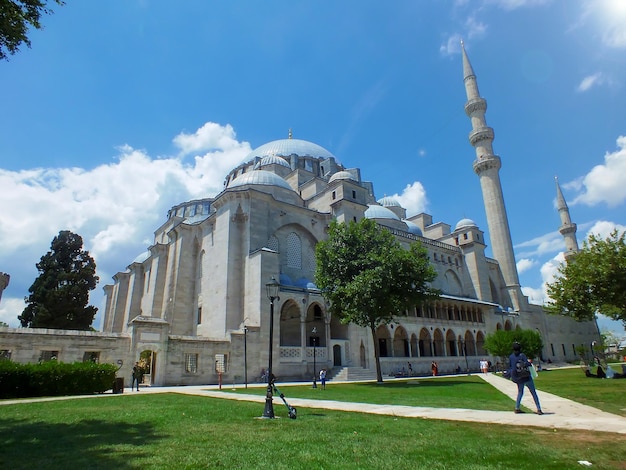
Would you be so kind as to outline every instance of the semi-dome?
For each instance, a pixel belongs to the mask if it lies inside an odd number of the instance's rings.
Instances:
[[[386,207],[401,207],[400,203],[395,199],[391,197],[387,196],[384,196],[384,197],[377,201],[381,206]]]
[[[373,205],[368,205],[368,209],[364,212],[364,216],[369,219],[392,219],[400,221],[400,218],[391,210],[381,206],[372,204]]]
[[[288,157],[294,154],[300,156],[316,157],[325,159],[330,158],[335,158],[333,154],[324,148],[314,143],[308,141],[297,139],[280,139],[264,144],[254,150],[248,155],[248,159],[259,157],[271,156]]]
[[[407,225],[409,234],[410,233],[421,237],[423,237],[423,233],[421,229],[418,225],[411,221],[404,219],[401,221],[403,222]]]
[[[150,251],[145,251],[136,257],[131,264],[138,263],[142,263],[152,256]]]
[[[456,225],[454,230],[458,230],[462,228],[477,227],[477,225],[472,219],[466,218],[462,218]]]
[[[289,168],[290,168],[290,164],[283,158],[279,156],[273,155],[270,155],[263,157],[255,167],[255,169],[259,169],[263,167],[268,165],[275,164]]]
[[[282,178],[274,173],[264,170],[253,170],[237,177],[228,184],[227,188],[232,188],[247,185],[261,185],[281,187],[287,189],[292,190],[288,183]]]
[[[351,180],[356,181],[355,177],[349,172],[347,171],[340,171],[335,173],[330,177],[329,182],[330,183],[337,180]]]

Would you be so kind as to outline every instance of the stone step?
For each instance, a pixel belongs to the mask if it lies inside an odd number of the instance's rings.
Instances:
[[[337,381],[367,381],[376,380],[376,375],[375,371],[370,370],[359,367],[343,367],[332,371],[333,373],[330,379]]]

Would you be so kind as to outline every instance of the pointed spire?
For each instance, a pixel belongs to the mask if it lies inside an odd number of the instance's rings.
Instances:
[[[564,209],[568,210],[568,207],[564,197],[558,181],[558,176],[555,176],[555,180],[557,192],[557,209],[560,210]]]
[[[464,79],[475,76],[474,72],[466,52],[464,45],[464,41],[461,40],[461,44],[463,61],[463,67]]]
[[[561,226],[559,227],[559,231],[564,239],[566,250],[564,253],[566,260],[575,254],[579,249],[576,235],[577,225],[571,221],[569,210],[558,181],[558,177],[555,176],[555,180],[557,192],[557,207],[561,221]]]

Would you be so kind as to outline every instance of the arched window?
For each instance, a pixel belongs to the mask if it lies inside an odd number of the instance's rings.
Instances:
[[[287,237],[287,266],[291,268],[302,269],[302,246],[300,237],[294,232],[291,232]]]
[[[267,244],[267,248],[276,252],[279,252],[279,242],[276,236],[272,235],[269,239]]]

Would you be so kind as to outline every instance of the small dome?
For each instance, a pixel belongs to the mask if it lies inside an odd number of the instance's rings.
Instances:
[[[287,274],[281,273],[280,272],[279,279],[279,283],[282,285],[288,286],[292,286],[294,285],[291,279]]]
[[[407,225],[409,234],[410,233],[421,237],[423,237],[423,233],[421,229],[418,225],[411,221],[405,219],[401,221],[403,222]]]
[[[347,171],[340,171],[335,173],[330,177],[329,182],[330,183],[337,180],[351,180],[356,181],[355,177],[349,172]]]
[[[401,207],[400,203],[398,201],[391,197],[386,196],[377,201],[381,206],[386,207]]]
[[[296,139],[281,139],[264,144],[254,150],[248,155],[248,159],[252,159],[256,157],[274,156],[283,157],[288,157],[292,155],[315,157],[324,159],[331,158],[335,158],[333,154],[319,145],[304,140]]]
[[[477,224],[471,219],[467,218],[463,218],[457,223],[455,227],[455,231],[460,229],[462,228],[477,227]]]
[[[371,204],[373,205],[368,205],[368,209],[365,211],[364,216],[369,219],[388,219],[401,220],[395,213],[388,209],[379,205],[375,205]]]
[[[289,168],[290,168],[290,164],[283,158],[275,155],[269,155],[262,158],[259,163],[255,167],[255,169],[259,169],[263,167],[268,165],[275,164]]]
[[[232,188],[247,185],[264,185],[281,187],[287,189],[292,190],[288,183],[282,178],[274,173],[264,170],[253,170],[237,177],[228,184],[227,188]]]
[[[304,277],[298,279],[295,283],[296,286],[299,287],[307,289],[317,289],[317,287],[313,282],[308,279]]]
[[[142,263],[148,259],[151,255],[150,251],[146,251],[136,257],[131,264],[138,263]]]

